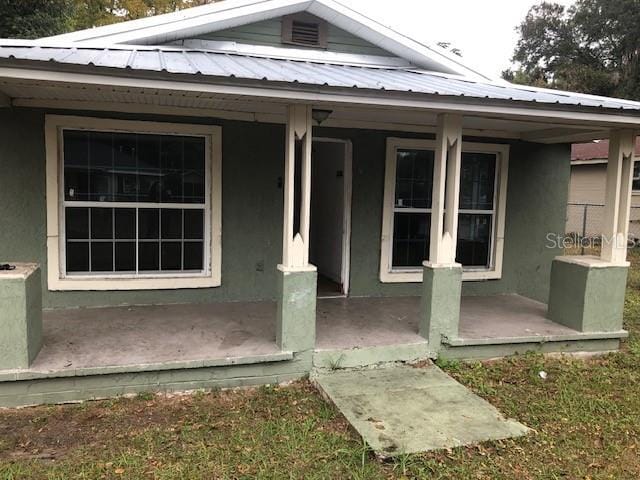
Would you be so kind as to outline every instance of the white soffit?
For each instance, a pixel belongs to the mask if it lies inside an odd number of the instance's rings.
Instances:
[[[88,86],[82,88],[61,84],[40,85],[32,82],[0,80],[0,92],[12,98],[14,106],[77,109],[88,111],[114,111],[212,117],[273,123],[285,123],[286,102],[256,100],[224,95],[215,95],[193,92],[168,92],[151,88],[96,87]],[[358,107],[348,107],[318,103],[318,107],[331,109],[333,113],[323,125],[329,127],[364,128],[413,132],[435,132],[436,114],[429,112],[405,111]],[[540,131],[555,125],[537,122],[510,121],[485,117],[465,116],[464,123],[465,135],[510,138],[517,139],[531,132]],[[581,130],[578,126],[572,131],[578,134]],[[549,143],[544,138],[535,141]]]

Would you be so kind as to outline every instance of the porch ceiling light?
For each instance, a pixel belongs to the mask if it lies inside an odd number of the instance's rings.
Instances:
[[[312,112],[312,117],[317,123],[319,125],[322,123],[327,120],[327,118],[334,112],[331,110],[317,109],[313,109]]]

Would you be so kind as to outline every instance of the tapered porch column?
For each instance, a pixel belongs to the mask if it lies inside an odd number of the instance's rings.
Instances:
[[[629,130],[612,131],[609,147],[609,155],[607,167],[605,203],[605,213],[603,225],[603,242],[601,252],[601,259],[606,262],[622,263],[626,261],[631,196],[632,188],[635,136],[634,132]]]
[[[605,214],[603,223],[601,253],[599,257],[562,256],[555,259],[552,266],[549,302],[549,318],[555,321],[582,332],[617,331],[622,329],[624,299],[628,266],[626,259],[633,172],[635,132],[628,130],[611,131],[606,179]]]
[[[461,155],[462,143],[462,115],[440,114],[437,124],[432,203],[429,259],[423,263],[423,280],[422,313],[420,328],[420,334],[429,340],[430,349],[435,352],[440,348],[442,337],[450,337],[457,336],[459,319],[462,278],[462,266],[455,262],[459,203]]]
[[[310,105],[289,105],[285,141],[283,237],[283,254],[282,263],[278,265],[279,283],[279,290],[277,316],[277,343],[281,349],[296,352],[310,350],[315,347],[315,329],[317,272],[315,267],[309,263],[310,202],[311,192],[312,109]]]

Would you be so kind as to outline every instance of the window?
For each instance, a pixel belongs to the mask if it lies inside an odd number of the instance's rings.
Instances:
[[[417,282],[422,280],[422,263],[429,255],[435,146],[432,141],[400,139],[388,139],[387,165],[380,276],[382,282]],[[477,279],[500,278],[501,270],[508,153],[508,147],[503,145],[473,144],[464,142],[462,153],[456,261],[462,264],[464,269],[463,278],[467,280]]]
[[[632,190],[635,192],[640,192],[640,161],[634,161],[633,171]]]
[[[49,289],[116,289],[191,288],[220,285],[220,132],[218,127],[121,121],[76,117],[47,116],[47,153],[49,174],[48,195],[49,254]]]
[[[283,17],[282,24],[282,31],[281,33],[282,43],[300,46],[327,48],[327,35],[328,27],[326,22],[319,18],[309,14],[302,13]]]

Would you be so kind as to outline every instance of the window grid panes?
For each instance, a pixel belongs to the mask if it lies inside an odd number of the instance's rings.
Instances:
[[[420,267],[429,254],[433,177],[434,150],[422,149],[396,149],[395,194],[393,216],[392,268],[399,270],[412,270]],[[497,179],[497,153],[462,152],[456,261],[462,264],[465,269],[489,269],[492,261],[492,248],[496,214],[495,205],[495,198]]]
[[[188,136],[63,130],[64,158],[65,267],[68,274],[133,275],[183,273],[203,273],[205,269],[205,216],[208,205],[205,194],[205,138]]]
[[[429,245],[430,217],[432,201],[434,152],[429,150],[398,149],[396,153],[396,183],[394,203],[394,229],[392,265],[397,268],[414,268],[421,265],[424,259],[428,257]]]

